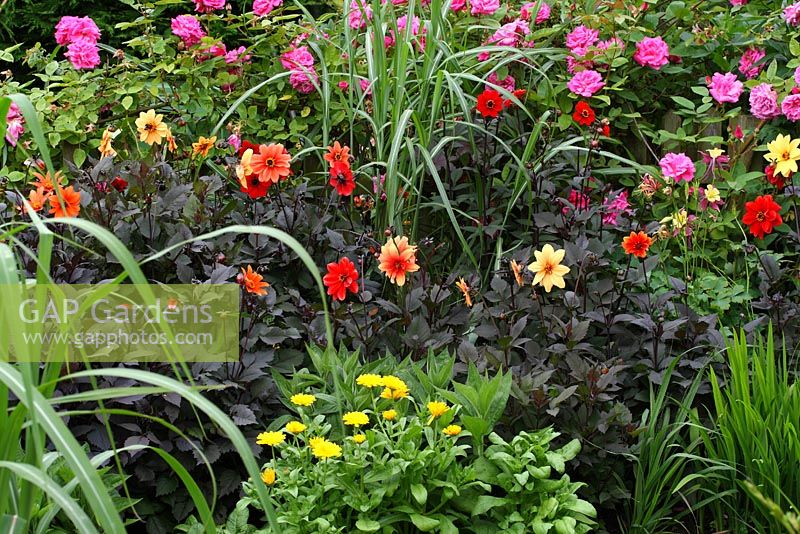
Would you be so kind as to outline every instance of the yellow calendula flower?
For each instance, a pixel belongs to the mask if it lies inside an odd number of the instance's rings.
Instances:
[[[381,393],[381,398],[392,400],[399,400],[408,396],[408,390],[396,390],[386,387]]]
[[[384,411],[382,413],[383,420],[384,419],[388,421],[392,421],[396,419],[397,415],[397,411],[393,409],[388,410]]]
[[[268,468],[261,472],[261,479],[265,485],[271,486],[275,483],[276,477],[276,472],[273,468]]]
[[[102,157],[115,157],[117,153],[112,146],[112,140],[118,136],[121,132],[121,130],[117,130],[112,133],[109,129],[105,129],[102,135],[101,142],[98,149]]]
[[[309,439],[308,442],[309,447],[314,447],[320,444],[326,440],[324,439],[326,438],[317,436]]]
[[[546,244],[541,251],[534,251],[536,260],[528,266],[528,269],[534,273],[533,285],[540,285],[549,293],[553,286],[561,288],[565,288],[564,276],[569,273],[569,268],[561,264],[565,255],[564,249],[556,250],[550,244]]]
[[[381,398],[398,400],[407,397],[409,393],[408,385],[404,381],[393,375],[387,375],[383,377],[383,384],[385,387],[381,394]]]
[[[292,421],[287,423],[285,427],[286,431],[292,434],[298,434],[307,429],[306,425],[299,421]]]
[[[307,394],[301,393],[290,396],[290,401],[294,404],[298,406],[305,407],[310,407],[316,401],[316,397],[311,394]]]
[[[362,374],[357,377],[356,382],[359,385],[364,387],[371,388],[383,386],[383,379],[381,375],[375,374]]]
[[[363,434],[354,434],[352,438],[355,443],[360,444],[366,441],[366,436]]]
[[[449,425],[443,429],[443,433],[449,436],[455,436],[461,433],[462,429],[461,426],[457,425]]]
[[[798,166],[797,162],[800,158],[800,139],[792,140],[789,135],[783,135],[779,134],[773,141],[767,143],[768,153],[763,157],[775,166],[774,173],[788,177],[793,173],[798,172]]]
[[[281,431],[270,431],[268,432],[263,432],[257,435],[256,443],[260,445],[275,446],[285,441],[285,434]]]
[[[446,413],[450,408],[446,403],[438,401],[427,402],[427,408],[431,415],[427,423],[430,424],[434,419],[439,417]]]
[[[324,459],[340,457],[342,454],[341,446],[322,438],[313,443],[311,446],[312,454],[319,459]]]
[[[206,157],[211,149],[213,148],[217,140],[217,136],[213,136],[209,138],[203,137],[205,136],[200,136],[197,142],[192,143],[192,147],[193,151],[192,153],[193,157],[199,155],[203,157]]]
[[[160,144],[169,133],[169,128],[163,121],[163,115],[155,113],[155,109],[151,109],[145,112],[141,112],[135,122],[140,141],[144,142],[149,145]]]
[[[351,426],[358,427],[369,424],[369,419],[366,413],[358,411],[344,413],[343,420],[344,424]]]

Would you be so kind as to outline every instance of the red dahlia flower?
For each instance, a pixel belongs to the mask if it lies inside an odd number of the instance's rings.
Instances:
[[[128,182],[117,175],[109,184],[120,193],[124,191],[128,187]]]
[[[767,166],[764,170],[766,177],[770,184],[781,190],[785,187],[785,179],[783,175],[775,173],[775,166],[771,164]],[[789,177],[791,179],[791,171]]]
[[[523,101],[526,95],[527,91],[524,89],[517,89],[512,93],[515,98],[521,102]],[[510,99],[504,100],[504,107],[507,108],[513,107],[516,104]]]
[[[477,111],[485,118],[497,118],[502,110],[503,108],[503,100],[500,94],[496,91],[492,89],[486,89],[477,97]]]
[[[359,291],[357,281],[359,276],[354,264],[349,258],[343,256],[337,264],[333,262],[327,264],[327,269],[328,273],[323,277],[323,282],[327,289],[327,294],[333,297],[334,300],[344,301],[348,290],[355,294]]]
[[[763,195],[758,197],[754,200],[745,204],[746,212],[742,219],[743,223],[747,224],[751,233],[757,238],[763,239],[766,234],[770,234],[776,226],[780,225],[783,221],[780,215],[781,206],[773,200],[772,195]]]
[[[352,171],[351,170],[349,164],[341,161],[337,161],[333,163],[330,172],[330,185],[334,187],[339,195],[344,196],[348,196],[352,194],[355,189],[355,183]]]
[[[594,123],[596,116],[594,111],[586,101],[579,101],[576,106],[573,115],[573,119],[579,124],[583,126],[589,126]]]
[[[245,179],[248,185],[247,189],[241,186],[240,190],[248,195],[252,199],[257,199],[262,198],[267,195],[267,194],[272,182],[261,182],[259,179],[258,174],[249,174]]]

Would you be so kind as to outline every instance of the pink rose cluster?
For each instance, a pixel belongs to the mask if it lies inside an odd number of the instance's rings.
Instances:
[[[493,84],[502,88],[510,93],[514,91],[516,87],[516,81],[512,75],[508,74],[503,78],[501,79],[498,78],[497,72],[493,72],[488,76],[487,81],[489,84]],[[485,89],[493,89],[495,88],[487,84]]]
[[[471,11],[470,12],[473,16],[478,15],[491,15],[495,13],[499,8],[500,4],[499,0],[470,0]]]
[[[373,13],[371,8],[368,4],[367,0],[352,0],[350,4],[350,9],[348,15],[348,21],[351,29],[357,30],[366,28],[367,21],[372,20]]]
[[[658,70],[669,63],[669,49],[667,43],[659,36],[657,37],[646,37],[636,44],[636,51],[634,54],[633,59],[643,67],[649,67],[653,69]]]
[[[535,13],[534,22],[536,24],[541,24],[549,19],[551,14],[551,8],[546,2],[541,2],[538,11],[533,11],[536,7],[536,2],[530,2],[525,4],[521,7],[520,14],[521,19],[529,22],[531,18]]]
[[[411,33],[412,39],[416,41],[418,49],[421,50],[425,47],[425,35],[427,30],[418,17],[414,16],[411,23]],[[400,34],[405,35],[408,22],[407,15],[403,15],[397,19],[397,27]],[[384,43],[386,48],[392,47],[396,42],[396,38],[393,30],[389,30],[389,33],[385,37]]]
[[[303,94],[307,94],[312,93],[315,89],[315,84],[318,85],[319,79],[314,66],[314,58],[306,46],[296,46],[281,56],[280,61],[284,68],[290,72],[289,82],[294,89]]]
[[[567,84],[568,89],[574,94],[588,98],[592,96],[604,87],[605,84],[600,73],[594,70],[583,70],[576,73]]]
[[[662,173],[665,177],[673,178],[676,183],[682,181],[690,182],[693,180],[696,170],[693,161],[683,153],[667,153],[659,162]]]
[[[191,47],[199,43],[206,34],[197,18],[191,15],[180,15],[173,18],[171,22],[171,27],[172,33],[180,38],[186,47]]]
[[[57,43],[62,46],[68,46],[65,55],[76,70],[93,69],[100,64],[99,49],[97,45],[101,33],[95,22],[89,17],[81,17],[65,16],[60,19],[55,28],[55,38]]]
[[[498,28],[495,32],[483,45],[488,45],[492,44],[497,46],[512,47],[516,48],[523,47],[534,47],[533,41],[527,40],[527,36],[530,35],[530,28],[528,23],[521,19],[516,19],[511,22],[505,24]],[[487,52],[478,53],[478,61],[487,61],[491,55]]]
[[[765,65],[759,62],[765,57],[765,50],[751,47],[741,56],[739,63],[739,70],[746,79],[752,79],[758,76]]]
[[[11,146],[16,146],[17,141],[24,131],[24,120],[19,108],[16,103],[11,103],[10,107],[7,113],[6,119],[7,127],[5,138]]]
[[[761,83],[751,90],[749,99],[751,112],[752,115],[759,119],[766,120],[772,119],[780,116],[781,112],[777,102],[778,94],[769,83]]]
[[[615,48],[624,49],[624,43],[616,36],[606,40],[600,40],[599,31],[588,27],[584,25],[580,25],[572,30],[566,37],[565,43],[570,52],[566,59],[568,72],[574,75],[567,84],[568,89],[574,94],[585,97],[591,97],[605,86],[602,75],[594,69],[599,66],[608,66],[607,63],[594,61],[592,54],[601,54]]]
[[[742,82],[738,81],[737,76],[732,73],[714,73],[708,84],[711,96],[719,103],[737,103],[744,89]]]
[[[195,7],[195,11],[201,13],[208,13],[224,8],[225,4],[225,0],[193,0]]]
[[[800,25],[800,1],[792,4],[785,7],[783,11],[783,17],[788,24],[792,26],[796,26]]]
[[[267,16],[275,9],[283,5],[283,0],[254,0],[253,5],[253,12],[256,16],[261,17]]]

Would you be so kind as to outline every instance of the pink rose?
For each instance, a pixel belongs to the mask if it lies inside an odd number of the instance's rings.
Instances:
[[[471,9],[470,13],[473,15],[491,15],[495,13],[499,8],[500,4],[499,0],[471,0]]]
[[[254,0],[253,5],[253,12],[256,16],[261,17],[267,16],[275,9],[279,7],[283,4],[283,0]]]
[[[195,10],[200,13],[209,13],[215,10],[224,8],[225,4],[225,0],[193,0],[195,6]]]
[[[667,153],[659,162],[662,172],[665,177],[673,178],[676,183],[682,181],[691,182],[695,174],[695,166],[691,159],[687,157],[684,153]]]
[[[551,14],[551,8],[546,2],[541,2],[538,10],[535,14],[535,18],[534,20],[535,24],[540,24],[548,20]],[[536,2],[530,2],[523,5],[520,11],[520,16],[523,20],[528,21],[531,19],[534,10],[536,6]]]
[[[93,69],[99,65],[101,61],[99,55],[99,49],[95,42],[87,40],[78,40],[69,44],[65,55],[76,70],[89,69]]]
[[[587,98],[592,96],[605,86],[605,82],[602,80],[602,76],[597,71],[591,70],[583,70],[574,75],[567,85],[568,89],[573,93]]]
[[[763,83],[756,86],[751,90],[749,99],[751,112],[757,119],[768,120],[780,116],[781,112],[777,102],[778,95],[769,83]]]
[[[800,94],[792,94],[786,97],[785,97],[781,104],[781,111],[786,117],[788,119],[794,122],[800,120]]]
[[[492,72],[487,79],[488,82],[497,86],[501,87],[509,92],[513,92],[516,87],[516,82],[514,78],[509,73],[502,79],[498,79],[498,76],[496,72]],[[495,89],[488,85],[487,84],[486,89]]]
[[[585,56],[588,51],[588,48],[596,43],[600,33],[583,25],[580,25],[571,31],[566,37],[566,47],[574,54],[580,57]]]
[[[466,7],[466,0],[452,0],[450,6],[451,11],[456,12],[463,11]]]
[[[373,13],[371,8],[368,4],[366,0],[352,0],[350,4],[350,9],[348,15],[349,28],[357,30],[366,28],[367,22],[368,20],[372,20]]]
[[[797,2],[784,8],[783,13],[783,17],[789,25],[794,26],[800,25],[800,2]]]
[[[763,63],[757,65],[765,56],[765,49],[749,48],[741,57],[739,63],[739,70],[747,79],[751,79],[757,77],[764,66]]]
[[[665,65],[669,63],[669,51],[668,46],[664,40],[660,37],[653,38],[647,37],[636,44],[636,50],[633,59],[642,66],[646,66],[658,70]]]
[[[171,24],[172,33],[181,38],[184,43],[188,48],[199,43],[206,34],[199,22],[193,15],[180,15],[172,19]]]
[[[81,17],[65,16],[60,19],[55,29],[55,37],[56,41],[59,45],[64,46],[79,40],[84,40],[93,42],[97,42],[100,38],[101,33],[95,22],[89,16]]]
[[[743,91],[743,86],[742,82],[738,81],[736,75],[732,73],[715,73],[712,78],[709,84],[710,94],[717,102],[722,103],[728,102],[731,103],[736,103],[739,99]]]

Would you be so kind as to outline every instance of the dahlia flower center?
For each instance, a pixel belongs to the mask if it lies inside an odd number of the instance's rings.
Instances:
[[[275,160],[272,158],[267,158],[265,162],[266,166],[271,167],[273,167],[275,164]]]
[[[761,211],[757,213],[756,218],[759,222],[764,222],[762,221],[766,220],[766,216],[764,212],[762,211]]]
[[[339,173],[336,177],[337,183],[341,185],[346,185],[347,181],[346,177],[343,173]]]
[[[397,260],[395,263],[394,267],[396,271],[400,271],[405,270],[405,262],[404,262],[401,260]]]
[[[147,131],[152,131],[155,129],[155,125],[153,123],[150,123],[146,124],[144,129]]]
[[[547,263],[544,267],[544,269],[543,269],[546,275],[548,275],[552,274],[552,272],[555,266],[551,263]]]
[[[493,109],[495,105],[494,101],[489,100],[486,104],[486,107],[489,109]]]

